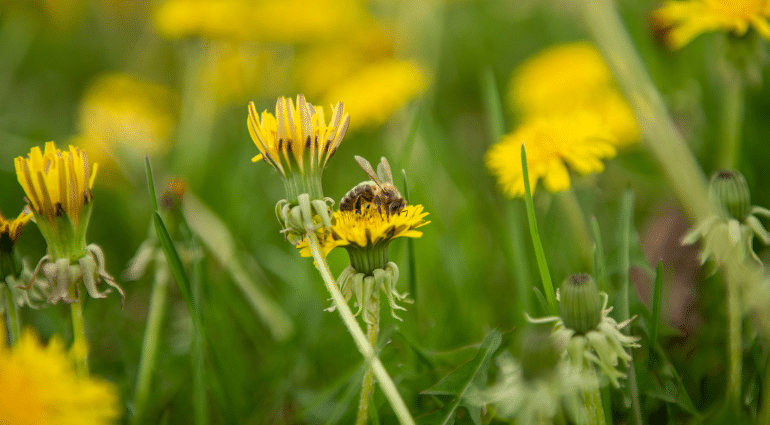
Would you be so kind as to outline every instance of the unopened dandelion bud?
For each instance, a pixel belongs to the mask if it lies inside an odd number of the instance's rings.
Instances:
[[[567,278],[561,286],[560,301],[560,314],[564,322],[565,326],[575,331],[579,334],[583,334],[595,328],[599,324],[602,314],[602,304],[597,286],[591,276],[587,274],[576,274]]]
[[[561,358],[560,351],[551,335],[550,327],[541,325],[529,326],[524,329],[520,339],[520,359],[522,366],[522,371],[524,379],[531,381],[538,378],[547,376],[555,371],[556,366]]]
[[[750,202],[750,194],[747,183],[744,177],[740,172],[731,170],[723,170],[714,174],[710,182],[709,195],[712,206],[715,210],[715,212],[725,218],[733,218],[739,221],[743,221],[749,214],[751,209]]]

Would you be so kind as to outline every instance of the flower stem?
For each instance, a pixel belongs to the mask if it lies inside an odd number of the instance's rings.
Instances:
[[[8,318],[8,328],[10,332],[11,339],[10,342],[12,344],[16,342],[19,338],[20,332],[20,323],[18,317],[18,312],[10,290],[6,285],[3,285],[4,296],[6,303],[6,314]]]
[[[742,75],[736,70],[733,64],[729,63],[724,63],[720,70],[723,86],[722,121],[722,137],[718,159],[718,168],[730,170],[737,169],[740,160],[741,142],[741,125],[743,121],[744,113],[744,88]]]
[[[374,383],[374,376],[371,367],[367,367],[363,381],[358,410],[356,425],[367,425],[369,417],[369,409],[370,401],[373,395]],[[372,300],[370,305],[371,311],[363,314],[368,314],[371,312],[370,321],[367,325],[367,335],[369,344],[375,349],[379,332],[379,291],[372,296]]]
[[[158,263],[151,295],[147,320],[147,324],[144,335],[134,398],[135,415],[132,422],[137,425],[143,423],[146,405],[150,391],[151,380],[157,357],[163,318],[165,314],[169,279],[169,272],[163,261]]]
[[[73,350],[76,360],[76,366],[77,374],[81,377],[89,377],[88,352],[88,345],[85,333],[83,314],[83,298],[86,291],[82,288],[78,288],[77,292],[78,294],[76,301],[70,304],[73,329]]]
[[[728,347],[729,369],[727,395],[728,393],[728,400],[734,413],[738,414],[740,408],[741,390],[742,358],[741,327],[741,309],[737,285],[737,279],[729,279],[726,283],[727,291],[728,331]]]
[[[586,425],[606,425],[603,406],[597,377],[593,367],[587,367],[589,378],[592,382],[593,390],[584,394],[584,400],[587,416]]]
[[[316,265],[339,313],[345,325],[353,338],[358,349],[372,368],[382,390],[402,425],[415,425],[415,422],[397,390],[393,381],[386,371],[379,358],[375,355],[374,350],[356,321],[332,275],[326,260],[321,253],[318,238],[311,228],[307,233],[308,243]]]
[[[600,50],[632,107],[648,148],[660,163],[674,191],[690,217],[696,222],[705,218],[710,212],[707,196],[707,181],[694,156],[681,136],[667,111],[666,106],[660,94],[650,78],[630,39],[628,32],[623,25],[612,0],[582,0],[583,16],[586,27]]]
[[[584,213],[575,192],[574,188],[571,188],[566,191],[559,193],[556,196],[565,212],[569,224],[572,230],[572,236],[577,240],[575,244],[580,256],[580,260],[584,266],[590,266],[592,249],[591,237],[586,222]]]

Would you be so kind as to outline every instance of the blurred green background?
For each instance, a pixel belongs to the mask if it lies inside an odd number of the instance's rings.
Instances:
[[[330,102],[343,101],[351,114],[351,130],[324,172],[324,193],[338,200],[365,176],[352,158],[358,154],[375,162],[380,155],[408,176],[410,203],[423,204],[431,222],[414,244],[416,291],[401,324],[383,310],[382,359],[416,417],[439,408],[437,399],[419,394],[475,354],[464,347],[479,343],[489,329],[511,330],[524,322],[516,285],[540,286],[521,199],[507,200],[484,165],[484,153],[498,138],[489,98],[501,102],[506,133],[517,125],[508,102],[508,80],[516,65],[549,45],[589,38],[570,1],[399,1],[295,2],[197,1],[144,2],[100,0],[8,1],[0,5],[0,203],[4,216],[17,215],[24,203],[12,160],[53,139],[60,148],[76,143],[99,165],[88,241],[102,246],[110,270],[128,294],[122,309],[119,295],[87,302],[85,312],[93,372],[118,384],[126,409],[123,421],[129,420],[153,274],[128,282],[119,277],[148,233],[151,210],[144,172],[144,155],[151,156],[159,194],[174,176],[225,222],[253,280],[289,315],[295,330],[287,340],[276,340],[222,266],[210,254],[204,257],[203,310],[208,336],[204,360],[210,423],[350,423],[355,412],[362,359],[336,313],[325,313],[328,295],[310,260],[301,258],[279,233],[273,206],[283,195],[280,178],[267,164],[250,162],[258,152],[246,131],[246,104],[253,99],[258,111],[273,111],[276,97],[306,93],[309,102],[329,108]],[[722,288],[699,269],[694,248],[681,248],[678,241],[689,225],[658,166],[641,143],[608,160],[604,173],[573,179],[573,189],[587,218],[598,218],[612,280],[617,280],[620,198],[626,187],[635,192],[634,224],[640,235],[631,259],[639,267],[663,258],[666,274],[663,317],[670,323],[662,341],[698,410],[707,411],[722,399],[726,380]],[[656,43],[646,18],[658,1],[625,0],[616,2],[635,44],[678,125],[707,174],[716,170],[721,95],[712,45],[719,34],[706,34],[675,54]],[[146,423],[192,424],[191,320],[176,287],[172,285]],[[766,83],[747,90],[740,168],[750,185],[753,204],[770,206],[770,193],[763,181],[770,173],[770,94]],[[538,191],[534,202],[554,283],[592,267],[576,242],[558,195]],[[71,335],[67,305],[57,305],[38,310],[23,309],[22,321],[44,335]],[[34,225],[27,225],[17,249],[33,263],[45,252],[45,243]],[[646,417],[686,422],[687,415],[649,399]],[[409,286],[405,240],[391,244],[391,260],[402,266],[401,290]],[[649,304],[651,280],[645,271],[634,273],[639,300]],[[624,391],[616,391],[612,401],[618,423],[625,423]],[[338,274],[347,264],[347,255],[339,249],[330,255],[331,270]],[[380,392],[376,396],[383,424],[396,421]],[[427,353],[434,362],[422,362],[417,353]],[[531,315],[540,315],[531,296]],[[395,172],[397,185],[403,188],[401,172]]]

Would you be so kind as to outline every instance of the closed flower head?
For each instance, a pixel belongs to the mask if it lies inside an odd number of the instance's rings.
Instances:
[[[14,246],[21,234],[23,226],[32,218],[32,214],[27,211],[23,211],[14,219],[5,219],[0,212],[0,255],[11,253]]]

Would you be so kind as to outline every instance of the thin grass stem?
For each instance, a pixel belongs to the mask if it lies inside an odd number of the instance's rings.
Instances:
[[[415,425],[415,422],[399,393],[392,379],[388,374],[380,360],[375,354],[372,346],[356,321],[332,275],[325,257],[321,254],[319,241],[314,231],[310,230],[306,235],[309,247],[313,256],[316,266],[320,273],[338,311],[345,325],[353,338],[358,349],[372,369],[382,390],[394,411],[401,425]]]

